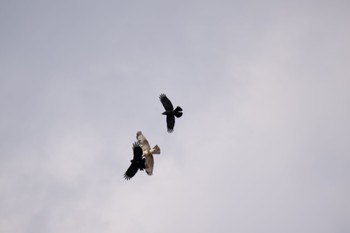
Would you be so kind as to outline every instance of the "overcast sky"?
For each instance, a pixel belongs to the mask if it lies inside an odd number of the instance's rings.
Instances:
[[[253,233],[350,233],[350,56],[349,1],[343,1],[139,1],[85,1],[81,0],[35,1],[0,1],[0,232],[13,233],[131,233],[228,232]],[[152,145],[159,144],[162,154],[156,155],[153,177],[141,172],[127,182],[122,176],[130,164],[133,144],[140,129]],[[161,93],[166,93],[175,105],[184,108],[184,116],[177,120],[173,134],[167,133],[163,108],[158,98]]]

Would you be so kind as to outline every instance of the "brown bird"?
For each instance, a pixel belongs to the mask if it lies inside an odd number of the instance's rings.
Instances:
[[[143,151],[143,156],[145,160],[144,166],[145,164],[145,170],[148,175],[152,175],[154,166],[154,161],[153,154],[160,154],[160,148],[156,144],[151,150],[151,148],[148,141],[142,133],[141,131],[138,131],[136,135],[137,141]]]

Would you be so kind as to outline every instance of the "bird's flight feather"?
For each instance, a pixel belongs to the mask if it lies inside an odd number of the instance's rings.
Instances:
[[[145,168],[145,159],[141,156],[143,155],[143,151],[139,144],[135,142],[133,145],[133,151],[134,157],[133,155],[133,160],[131,160],[131,164],[127,170],[124,175],[124,178],[127,180],[131,179],[137,172],[139,169],[142,170]]]
[[[166,111],[173,111],[173,109],[174,109],[172,104],[170,100],[169,100],[165,94],[161,94],[159,98],[160,98],[160,100],[164,107]]]

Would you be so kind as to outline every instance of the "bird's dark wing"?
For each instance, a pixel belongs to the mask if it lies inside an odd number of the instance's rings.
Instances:
[[[127,170],[124,175],[124,178],[127,180],[131,179],[137,172],[139,168],[137,164],[135,163],[131,163],[131,164]]]
[[[133,153],[134,155],[133,160],[136,161],[141,161],[142,159],[143,151],[139,144],[136,141],[133,145]]]
[[[134,142],[133,147],[133,151],[134,157],[133,155],[133,160],[131,160],[131,164],[127,170],[124,175],[124,178],[128,180],[130,179],[137,173],[138,169],[143,170],[145,167],[145,160],[143,157],[142,159],[143,151],[142,149],[137,142]]]
[[[174,109],[172,104],[170,100],[169,100],[165,94],[161,94],[159,98],[160,98],[160,100],[164,107],[166,111],[173,111],[173,109]]]
[[[166,116],[167,126],[167,130],[169,133],[173,132],[174,127],[175,123],[175,116],[173,115],[168,115]]]

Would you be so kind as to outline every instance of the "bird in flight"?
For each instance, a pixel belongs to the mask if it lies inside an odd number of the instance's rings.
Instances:
[[[174,108],[171,102],[167,97],[165,94],[161,94],[159,98],[165,109],[165,110],[166,111],[161,114],[166,115],[167,129],[167,130],[169,133],[173,132],[175,123],[175,117],[179,118],[180,117],[183,115],[182,108],[178,106],[174,109]]]
[[[145,168],[145,158],[143,158],[143,151],[139,144],[136,141],[133,145],[133,155],[134,153],[133,159],[129,162],[131,162],[131,164],[127,170],[124,175],[124,178],[127,180],[131,179],[137,172],[139,169],[142,170]]]
[[[145,164],[145,170],[148,175],[152,175],[153,172],[154,162],[153,154],[160,154],[160,148],[156,144],[151,150],[151,148],[148,141],[142,133],[141,131],[138,131],[136,135],[137,141],[143,151],[143,156],[145,160],[144,166]]]

